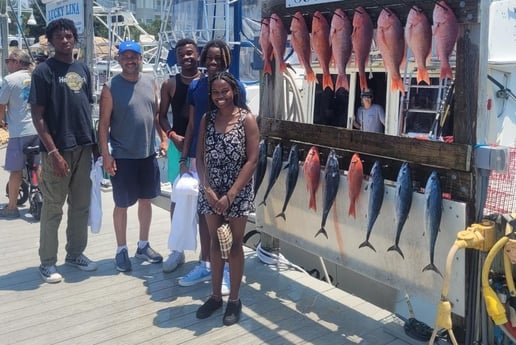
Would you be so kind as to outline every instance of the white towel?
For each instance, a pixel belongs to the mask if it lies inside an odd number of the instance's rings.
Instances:
[[[168,246],[170,250],[175,250],[179,251],[190,250],[195,251],[197,248],[197,227],[198,223],[197,212],[197,202],[199,187],[197,174],[190,175],[186,173],[180,177],[178,176],[174,182],[171,194],[171,201],[176,203],[172,219],[169,237]]]
[[[102,156],[99,156],[96,162],[92,164],[92,168],[90,174],[90,178],[92,183],[91,190],[91,197],[88,224],[92,233],[99,233],[101,228],[103,212],[102,212],[101,189],[101,183],[103,179],[103,175],[102,170],[103,163]]]

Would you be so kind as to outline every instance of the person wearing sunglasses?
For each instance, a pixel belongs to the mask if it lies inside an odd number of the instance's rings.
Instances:
[[[353,125],[354,128],[367,132],[371,132],[384,133],[385,119],[385,114],[383,108],[379,105],[373,103],[373,93],[371,89],[366,89],[361,92],[361,98],[362,106],[358,109]]]
[[[0,127],[5,127],[8,123],[9,140],[6,151],[5,170],[10,172],[9,179],[8,204],[0,209],[0,219],[12,219],[20,217],[20,213],[17,206],[18,191],[22,181],[22,172],[25,162],[23,151],[25,147],[37,145],[39,141],[36,130],[32,122],[30,107],[27,103],[31,84],[31,77],[32,63],[30,57],[27,52],[19,49],[14,49],[10,53],[5,63],[10,74],[6,76],[0,91]],[[39,155],[36,163],[39,163]]]

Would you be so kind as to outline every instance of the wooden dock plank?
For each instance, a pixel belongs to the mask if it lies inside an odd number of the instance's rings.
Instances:
[[[358,298],[310,276],[285,266],[266,266],[258,260],[254,251],[246,248],[245,275],[241,290],[243,311],[240,323],[231,327],[222,326],[223,309],[204,321],[194,317],[197,309],[212,291],[209,283],[186,288],[178,285],[177,280],[194,266],[199,253],[187,252],[187,263],[172,273],[166,274],[161,271],[161,265],[147,264],[133,258],[133,272],[126,274],[116,272],[113,259],[116,246],[111,216],[113,204],[111,193],[103,193],[104,213],[101,233],[90,235],[86,254],[98,263],[99,267],[95,272],[83,272],[63,264],[65,254],[64,246],[66,211],[62,223],[57,267],[64,277],[63,282],[54,285],[43,283],[38,272],[39,223],[33,222],[28,216],[15,220],[0,220],[0,304],[2,308],[0,315],[0,343],[5,344],[143,344],[352,344],[354,339],[366,339],[371,344],[384,345],[396,338],[383,332],[382,316],[391,314]],[[164,255],[168,255],[167,242],[170,220],[168,211],[153,206],[151,241],[154,248]],[[137,211],[130,209],[128,224],[128,241],[130,256],[134,255],[138,234]],[[5,184],[7,177],[6,171],[0,171],[0,186]],[[4,159],[5,150],[0,149],[0,161]],[[25,206],[21,214],[28,213]]]

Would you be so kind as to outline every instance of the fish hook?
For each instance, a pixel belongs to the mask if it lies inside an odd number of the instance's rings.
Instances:
[[[423,13],[423,10],[422,9],[415,5],[414,4],[411,8],[413,9],[419,13]]]
[[[264,17],[260,20],[258,20],[250,18],[250,20],[257,23],[264,24],[264,19],[270,19],[270,17]]]
[[[381,10],[385,10],[387,13],[389,17],[393,15],[394,15],[394,13],[390,8],[382,6],[379,6],[383,9]]]
[[[334,11],[333,14],[334,15],[335,15],[343,19],[343,16],[342,16]]]
[[[363,14],[361,11],[356,8],[352,10],[355,12],[358,12],[359,14]]]
[[[436,5],[447,11],[448,11],[448,8],[440,4],[440,1],[442,0],[432,0],[435,4]]]

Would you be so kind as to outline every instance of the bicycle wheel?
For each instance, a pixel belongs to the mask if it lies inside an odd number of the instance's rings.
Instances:
[[[40,220],[41,215],[42,203],[42,199],[41,192],[37,191],[33,193],[33,194],[30,201],[30,212],[34,219],[38,221]]]
[[[28,183],[24,180],[23,179],[18,192],[17,205],[19,206],[23,205],[28,199],[29,195],[29,187]],[[9,183],[7,183],[6,186],[6,195],[8,196],[9,187]]]

